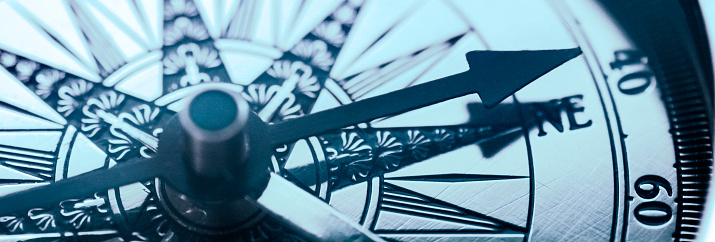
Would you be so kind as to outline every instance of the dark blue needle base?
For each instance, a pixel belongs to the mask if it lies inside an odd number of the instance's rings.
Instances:
[[[192,120],[197,126],[206,130],[213,131],[219,130],[224,128],[231,124],[236,119],[237,111],[237,106],[233,98],[227,93],[220,91],[207,91],[198,95],[191,103],[189,109],[189,114]]]

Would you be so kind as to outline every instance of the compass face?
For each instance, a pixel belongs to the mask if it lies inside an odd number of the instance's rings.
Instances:
[[[599,4],[593,1],[508,1],[490,2],[463,0],[385,1],[339,0],[245,0],[49,1],[0,1],[0,133],[0,197],[101,169],[109,169],[131,159],[154,157],[167,122],[188,104],[188,97],[207,89],[229,90],[240,94],[263,121],[273,124],[356,102],[469,70],[464,54],[471,51],[538,50],[581,48],[583,54],[557,67],[493,108],[486,109],[477,93],[276,146],[270,169],[334,208],[350,220],[390,241],[480,241],[629,240],[658,241],[693,238],[701,211],[708,179],[689,173],[689,164],[712,161],[712,152],[701,151],[710,144],[709,118],[705,113],[703,91],[686,86],[669,86],[658,80],[648,58],[630,40]],[[1,240],[124,240],[137,241],[221,239],[240,240],[302,240],[300,234],[262,211],[225,211],[236,216],[231,224],[206,223],[173,201],[175,191],[159,179],[136,183],[0,217]]]

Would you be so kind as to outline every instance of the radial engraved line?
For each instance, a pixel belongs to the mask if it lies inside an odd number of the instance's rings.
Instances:
[[[474,225],[480,227],[484,227],[484,230],[495,232],[504,232],[511,233],[515,232],[526,233],[525,228],[511,224],[507,222],[448,203],[393,184],[388,182],[384,184],[386,197],[383,198],[381,208],[383,209],[424,217]],[[402,202],[400,197],[390,196],[391,193],[401,193],[405,195],[412,196],[424,200],[424,202],[414,200]]]
[[[69,2],[71,8],[77,17],[78,21],[78,26],[87,39],[90,50],[98,63],[99,63],[103,70],[103,76],[107,75],[120,67],[125,61],[122,55],[112,41],[105,38],[101,30],[102,28],[98,23],[92,20],[89,13],[78,3],[74,1]]]
[[[10,52],[32,58],[37,61],[61,69],[72,72],[85,78],[96,81],[99,77],[82,62],[56,38],[52,36],[34,16],[34,15],[17,3],[7,1],[0,5],[5,18],[5,22],[15,22],[11,25],[5,25],[2,29],[7,32],[3,37],[0,45],[9,50]]]
[[[436,63],[447,55],[451,48],[463,35],[460,35],[444,42],[438,43],[416,51],[406,56],[398,58],[380,66],[378,71],[371,73],[370,70],[357,74],[354,77],[348,78],[344,85],[344,87],[354,100],[362,99],[364,95],[390,82],[390,80],[403,73],[407,72],[421,63],[434,58]],[[418,76],[406,86],[409,86],[417,80],[420,76]],[[423,70],[423,74],[430,68]]]
[[[59,43],[63,43],[66,49],[72,53],[90,69],[96,70],[97,66],[89,50],[86,42],[77,24],[77,21],[71,10],[70,5],[65,1],[45,1],[45,4],[40,4],[36,1],[17,1],[22,5],[36,17],[46,31]]]
[[[137,18],[139,23],[142,30],[147,36],[147,41],[148,49],[151,49],[152,42],[159,41],[151,29],[149,25],[149,19],[146,18],[145,10],[140,6],[138,1],[134,0],[130,5],[133,13],[136,17]],[[138,0],[141,1],[147,1],[145,0]]]
[[[27,10],[20,7],[15,7],[16,11],[20,12],[27,21],[33,25],[37,27],[37,29],[41,31],[47,38],[53,41],[63,50],[65,54],[79,61],[81,58],[67,46],[66,46],[64,42],[59,40],[58,37],[54,36],[52,32],[45,28],[38,18],[32,14]]]
[[[125,34],[134,40],[138,44],[145,49],[148,49],[147,43],[139,34],[132,30],[132,28],[123,21],[116,15],[102,4],[96,3],[91,5],[95,8],[118,27]]]
[[[469,19],[465,16],[463,11],[460,10],[458,6],[457,7],[453,1],[445,1],[446,4],[452,9],[454,13],[460,17],[464,22],[469,22]],[[486,48],[486,50],[490,50],[492,49],[483,34],[477,29],[473,26],[470,26],[470,31],[475,34],[480,41]]]
[[[257,5],[260,4],[265,4],[263,3],[258,3],[252,0],[244,0],[246,1],[241,1],[232,22],[230,23],[226,32],[225,37],[247,40],[249,40],[255,30],[254,27],[255,18],[256,18],[255,14],[258,10]]]

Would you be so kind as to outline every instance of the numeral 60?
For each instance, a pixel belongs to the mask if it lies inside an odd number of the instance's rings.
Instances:
[[[634,217],[642,224],[653,226],[658,226],[666,223],[672,219],[672,208],[667,204],[660,201],[649,201],[637,205],[634,209]],[[661,190],[660,187],[663,187],[666,191],[668,196],[672,196],[672,188],[669,182],[662,177],[654,175],[645,175],[636,180],[635,186],[635,190],[638,196],[644,199],[652,199],[658,196]]]

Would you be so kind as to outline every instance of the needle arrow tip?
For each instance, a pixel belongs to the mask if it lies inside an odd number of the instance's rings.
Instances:
[[[541,76],[549,72],[564,63],[578,56],[582,53],[580,47],[569,49],[546,50],[524,51],[472,51],[466,54],[466,56],[470,69],[467,76],[474,79],[477,91],[482,100],[482,103],[488,108],[494,107],[502,101]]]

